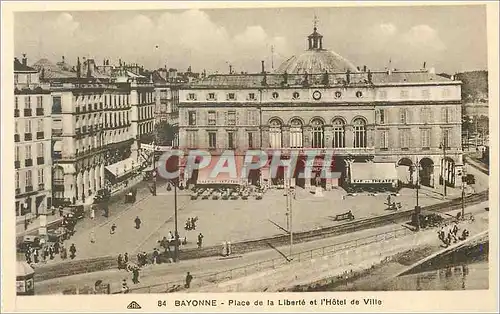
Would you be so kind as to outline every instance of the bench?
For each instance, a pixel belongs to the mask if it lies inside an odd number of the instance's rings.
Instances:
[[[355,218],[352,212],[345,212],[347,213],[340,214],[335,216],[335,221],[350,220],[354,220]]]

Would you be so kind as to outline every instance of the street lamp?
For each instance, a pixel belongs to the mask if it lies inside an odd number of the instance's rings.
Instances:
[[[445,197],[447,196],[447,192],[446,179],[447,174],[445,170],[446,160],[446,150],[447,142],[444,138],[442,143],[441,143],[439,148],[442,149],[443,153],[443,158],[442,165],[441,174],[443,185],[443,197]]]
[[[416,230],[419,231],[420,229],[420,215],[421,209],[419,205],[419,187],[420,183],[419,181],[420,163],[418,159],[418,157],[416,163],[415,162],[413,166],[416,176],[416,201],[415,212],[416,220],[415,218],[416,226]]]
[[[175,254],[174,261],[178,263],[179,247],[179,242],[178,223],[178,217],[177,198],[177,182],[175,182],[174,185],[174,217],[175,223],[174,221],[175,227],[174,225],[175,232],[175,236],[174,234],[175,240],[175,249],[174,256]]]

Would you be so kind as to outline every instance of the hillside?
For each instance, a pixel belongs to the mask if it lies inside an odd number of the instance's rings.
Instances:
[[[455,74],[455,78],[463,82],[462,89],[462,99],[465,101],[477,101],[481,102],[488,99],[488,72],[484,70],[480,71],[474,71],[459,73]]]

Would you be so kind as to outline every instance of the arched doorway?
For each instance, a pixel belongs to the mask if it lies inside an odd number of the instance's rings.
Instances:
[[[445,179],[445,183],[447,186],[454,187],[455,185],[455,163],[453,159],[449,157],[444,158],[446,159],[441,159],[441,169],[440,180],[440,184],[443,184],[443,178]]]
[[[419,178],[420,184],[424,186],[433,187],[434,185],[434,165],[433,161],[429,158],[425,157],[427,158],[422,158],[419,163],[420,165],[420,169]]]
[[[414,184],[415,182],[414,170],[414,166],[412,162],[409,158],[402,158],[398,161],[397,166],[398,181],[399,180],[401,185],[404,186],[410,186]]]

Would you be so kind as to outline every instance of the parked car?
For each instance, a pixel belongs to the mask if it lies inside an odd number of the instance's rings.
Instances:
[[[68,216],[69,218],[78,219],[76,220],[85,218],[84,217],[84,205],[69,205],[71,206],[66,206],[64,209],[64,211],[68,213]]]
[[[94,198],[94,204],[99,204],[99,203],[108,201],[111,196],[111,194],[109,190],[107,189],[100,189],[102,190],[98,190]]]

